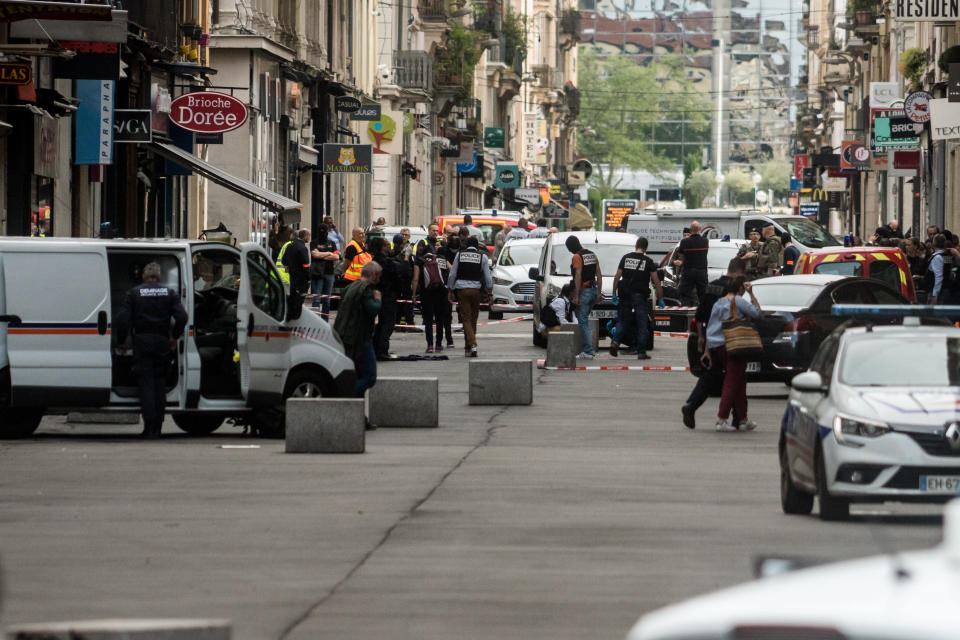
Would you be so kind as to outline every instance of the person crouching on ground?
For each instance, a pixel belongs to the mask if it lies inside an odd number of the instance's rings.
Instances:
[[[573,323],[573,308],[570,299],[574,286],[570,283],[566,283],[561,289],[560,294],[551,301],[541,312],[538,329],[542,336],[547,337],[550,332],[557,330],[561,327],[563,323]]]

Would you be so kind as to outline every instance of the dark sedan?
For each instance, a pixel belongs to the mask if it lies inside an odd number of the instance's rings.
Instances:
[[[832,316],[831,308],[834,303],[853,304],[910,304],[899,292],[882,282],[866,278],[816,274],[764,278],[753,282],[753,290],[763,312],[763,317],[755,323],[763,342],[763,356],[757,361],[749,362],[747,367],[748,379],[753,382],[788,381],[808,368],[821,342],[842,323],[851,319]],[[695,327],[692,326],[688,346],[691,368],[697,367]]]

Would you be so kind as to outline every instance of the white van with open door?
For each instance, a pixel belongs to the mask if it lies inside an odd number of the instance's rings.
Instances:
[[[110,328],[127,290],[140,283],[143,266],[153,261],[161,265],[163,283],[177,292],[190,320],[167,369],[167,409],[179,427],[190,434],[210,434],[228,417],[268,435],[284,432],[283,402],[289,397],[352,397],[356,372],[331,326],[306,308],[298,318],[290,317],[288,295],[269,255],[256,243],[244,243],[238,248],[216,242],[173,240],[112,240],[5,238],[0,239],[0,438],[21,437],[36,431],[44,414],[69,410],[126,411],[138,409],[139,399],[131,348],[122,353]]]

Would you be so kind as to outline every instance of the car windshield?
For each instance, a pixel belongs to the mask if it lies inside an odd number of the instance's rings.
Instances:
[[[840,378],[843,383],[855,386],[913,386],[940,387],[960,385],[960,338],[951,338],[940,336],[910,338],[898,337],[875,337],[854,341],[847,346],[843,355]],[[889,363],[898,363],[892,368]]]
[[[808,248],[821,248],[831,246],[841,246],[840,242],[836,240],[833,236],[827,233],[815,223],[808,219],[801,216],[787,216],[776,218],[776,222],[783,226],[791,235],[793,239]]]
[[[615,274],[621,258],[626,254],[633,251],[633,247],[628,244],[618,244],[614,245],[598,244],[588,241],[583,241],[583,247],[597,254],[600,264],[601,274],[611,277]],[[571,255],[564,244],[554,245],[550,274],[560,276],[570,276]]]
[[[735,246],[711,246],[708,251],[708,268],[726,270],[730,260],[736,257],[739,248]]]
[[[526,265],[537,265],[541,249],[540,245],[524,244],[512,244],[504,247],[499,259],[499,265],[503,266]]]
[[[802,308],[810,305],[822,289],[821,285],[805,283],[789,283],[785,282],[766,284],[758,281],[753,283],[753,291],[762,308],[774,307],[795,307]]]

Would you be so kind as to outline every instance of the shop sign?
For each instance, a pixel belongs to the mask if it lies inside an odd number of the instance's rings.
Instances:
[[[902,22],[926,22],[955,21],[960,20],[960,0],[896,0],[892,3],[895,9],[895,19]]]
[[[530,112],[523,115],[522,136],[522,161],[524,164],[531,165],[535,163],[537,159],[537,124],[538,112]]]
[[[907,118],[914,123],[925,123],[930,120],[929,103],[932,99],[932,95],[925,91],[917,91],[908,95],[904,103],[904,110]]]
[[[165,135],[168,133],[170,120],[168,116],[171,111],[172,98],[168,89],[158,83],[151,83],[151,127],[152,131],[161,133]]]
[[[477,154],[472,152],[472,157],[470,161],[464,162],[456,162],[456,172],[459,174],[470,174],[475,173],[477,166]]]
[[[624,217],[634,213],[639,201],[632,199],[604,199],[602,203],[604,231],[615,231],[619,228]]]
[[[351,96],[343,96],[335,98],[335,108],[337,112],[348,113],[354,113],[360,109],[362,105],[360,101],[356,98]]]
[[[148,143],[152,141],[151,118],[153,113],[147,109],[142,110],[130,109],[119,109],[114,111],[114,143]]]
[[[415,128],[419,129],[423,129],[428,131],[432,131],[432,114],[415,114],[414,117]]]
[[[799,179],[803,177],[803,169],[810,167],[810,157],[806,154],[799,154],[794,156],[794,177]]]
[[[246,122],[248,115],[246,105],[240,100],[232,95],[209,91],[200,91],[182,95],[172,101],[169,117],[174,124],[186,130],[201,133],[223,133],[237,129]]]
[[[802,188],[802,178],[790,178],[789,189],[791,191],[800,191]]]
[[[475,149],[473,143],[464,141],[460,143],[460,149],[459,162],[464,163],[468,163],[472,160],[475,161]]]
[[[120,44],[115,42],[74,41],[62,40],[58,43],[64,49],[72,51],[76,54],[73,58],[66,60],[56,60],[54,67],[54,74],[55,78],[115,80],[119,79],[120,49]]]
[[[349,119],[353,121],[379,121],[381,118],[381,104],[364,104],[355,111],[351,113]]]
[[[505,147],[505,129],[501,127],[485,127],[484,132],[484,145],[488,148],[496,148],[501,149]]]
[[[32,79],[32,68],[30,64],[24,63],[6,63],[0,63],[0,85],[26,85],[30,83]]]
[[[960,103],[952,102],[945,98],[937,99],[931,101],[931,138],[934,140],[943,140],[960,138]]]
[[[845,192],[847,187],[846,178],[834,177],[822,177],[822,186],[825,191],[832,192]]]
[[[323,147],[323,156],[322,169],[323,173],[356,173],[367,174],[371,173],[372,161],[372,145],[367,144],[361,145],[326,143]]]
[[[514,200],[525,202],[531,205],[536,205],[541,204],[540,190],[537,188],[516,188],[514,192]]]
[[[811,217],[817,216],[819,214],[820,206],[819,204],[800,204],[799,206],[800,214],[804,216]]]
[[[541,215],[545,218],[552,219],[569,219],[569,210],[557,205],[553,203],[549,203],[544,205],[541,211]]]
[[[74,116],[75,126],[75,165],[93,165],[112,164],[113,137],[113,114],[115,83],[109,80],[78,80],[76,83],[77,97],[80,103]]]
[[[917,125],[904,116],[898,117],[879,117],[875,119],[874,135],[875,147],[879,149],[898,148],[910,148],[919,146],[919,137],[916,130]]]
[[[870,160],[870,152],[860,141],[842,141],[841,154],[841,170],[861,170],[869,168]]]
[[[110,21],[112,17],[112,6],[108,4],[72,4],[65,2],[24,2],[20,0],[0,0],[0,22],[11,22],[36,19],[42,20],[99,21]]]
[[[950,63],[948,68],[949,70],[947,88],[947,95],[949,102],[960,102],[960,63]]]
[[[403,133],[406,134],[413,133],[415,127],[413,114],[410,112],[403,112],[402,118],[403,126]]]
[[[900,93],[899,84],[895,82],[870,82],[870,109],[888,108],[896,102],[900,100]]]
[[[495,187],[500,188],[516,188],[520,186],[520,172],[517,164],[509,163],[497,164],[495,170]]]
[[[50,178],[56,178],[59,158],[58,125],[57,119],[46,113],[36,117],[34,131],[35,135],[34,174]]]

